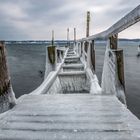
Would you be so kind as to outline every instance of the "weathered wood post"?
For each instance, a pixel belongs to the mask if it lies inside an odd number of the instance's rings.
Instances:
[[[4,41],[0,41],[0,113],[1,113],[5,111],[6,111],[14,106],[16,101],[15,98],[14,92],[13,92],[10,80],[10,78],[7,66],[6,55],[5,45]]]
[[[116,56],[117,62],[117,66],[118,78],[120,82],[124,89],[125,92],[125,83],[124,70],[124,63],[123,54],[123,50],[121,49],[119,49],[114,51]]]
[[[84,42],[81,42],[81,56],[83,56],[83,48]]]
[[[76,28],[74,28],[74,44],[76,47]]]
[[[90,36],[89,35],[89,32],[90,28],[89,30],[90,26],[90,11],[87,11],[87,19],[86,32],[86,37]]]
[[[69,28],[67,28],[67,47],[70,46],[69,37]]]
[[[94,40],[92,40],[90,49],[91,49],[90,53],[91,61],[91,68],[94,73],[95,71],[95,53]]]
[[[116,34],[114,35],[113,35],[109,37],[110,45],[110,49],[117,49],[118,47],[118,35]]]
[[[51,45],[47,47],[48,51],[48,57],[51,64],[55,64],[56,61],[57,63],[57,53],[56,46],[54,44],[54,31],[52,31],[52,44]]]
[[[118,49],[118,35],[111,35],[113,36],[109,37],[110,43],[110,47],[113,51],[115,55],[117,60],[116,59],[117,63],[117,73],[118,71],[117,75],[118,73],[118,78],[120,82],[124,89],[125,91],[125,85],[124,70],[124,63],[123,54],[123,50],[122,49]]]

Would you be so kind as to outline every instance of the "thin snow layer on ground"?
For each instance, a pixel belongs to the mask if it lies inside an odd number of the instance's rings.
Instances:
[[[106,94],[113,94],[117,96],[121,102],[125,104],[126,102],[124,91],[124,90],[118,78],[117,66],[116,57],[111,49],[110,50],[108,46],[107,46],[105,54],[104,63],[102,77],[102,81],[101,85],[103,93]]]
[[[13,91],[12,87],[9,87],[9,90],[7,91],[8,92],[0,96],[0,113],[2,113],[8,110],[13,107],[16,103],[16,100],[15,95]]]

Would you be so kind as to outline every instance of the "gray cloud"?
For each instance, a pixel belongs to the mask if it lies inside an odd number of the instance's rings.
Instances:
[[[117,0],[114,2],[109,1],[109,2],[101,0],[96,1],[90,0],[84,1],[86,0],[73,0],[69,1],[63,0],[30,0],[26,1],[20,0],[8,0],[4,1],[0,1],[0,39],[16,39],[20,40],[29,39],[50,39],[51,30],[54,29],[56,34],[56,39],[65,39],[66,33],[66,28],[69,27],[71,28],[71,37],[73,36],[72,27],[76,27],[78,31],[78,37],[84,37],[85,27],[85,19],[86,11],[90,9],[92,16],[91,29],[91,33],[95,33],[104,30],[110,26],[118,20],[123,16],[134,8],[139,4],[139,0],[135,0],[135,2],[132,0],[126,1],[128,0]],[[138,28],[138,26],[135,27]]]

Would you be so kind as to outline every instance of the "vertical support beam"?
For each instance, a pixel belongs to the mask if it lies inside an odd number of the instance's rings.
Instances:
[[[79,54],[81,58],[81,43],[80,41],[78,48],[79,46]]]
[[[118,77],[119,80],[124,89],[125,92],[125,83],[124,70],[124,63],[123,54],[123,50],[121,49],[117,50],[114,50],[116,57],[117,61],[117,65]]]
[[[89,32],[90,20],[90,13],[91,12],[87,11],[87,19],[86,32],[86,37],[89,37]]]
[[[90,49],[91,49],[90,53],[91,51],[90,57],[91,55],[91,66],[92,64],[91,68],[94,73],[95,71],[95,53],[94,40],[92,40]]]
[[[90,11],[87,11],[87,15],[86,28],[86,37],[89,37],[89,33],[90,29],[89,30],[90,26]],[[89,46],[88,42],[85,42],[85,52],[89,51],[88,50],[87,47]]]
[[[81,42],[81,57],[83,54],[83,46],[84,42]]]
[[[0,113],[1,113],[8,110],[8,109],[12,108],[15,104],[15,96],[13,92],[10,80],[10,78],[7,65],[6,54],[5,45],[4,41],[0,41]]]
[[[69,46],[69,28],[67,28],[67,46]]]
[[[87,50],[88,48],[87,53],[87,67],[90,68],[92,67],[92,63],[91,60],[92,62],[91,57],[91,50],[92,44],[91,46],[92,42],[90,41],[89,40],[88,45]]]
[[[76,28],[74,28],[74,43],[76,46]]]
[[[57,63],[57,53],[56,46],[54,44],[54,32],[52,29],[52,45],[51,45],[47,47],[48,51],[48,57],[51,64],[53,64]]]
[[[114,34],[116,35],[111,35],[113,36],[109,37],[110,45],[110,49],[117,49],[118,43],[118,34]]]
[[[116,56],[117,66],[118,78],[120,82],[124,89],[125,91],[125,84],[124,71],[124,67],[123,54],[123,50],[119,49],[118,51],[118,34],[114,34],[116,35],[111,35],[113,36],[109,37],[110,43],[110,49],[112,49]]]
[[[52,30],[52,46],[54,46],[54,30]]]
[[[0,41],[0,96],[4,94],[6,94],[6,92],[8,89],[10,85],[10,81],[8,71],[6,59],[5,50],[5,46],[4,41]]]

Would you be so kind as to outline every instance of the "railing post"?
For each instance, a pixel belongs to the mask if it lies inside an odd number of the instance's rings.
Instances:
[[[91,49],[90,53],[91,59],[91,63],[92,67],[91,67],[94,72],[95,70],[95,53],[94,40],[92,40],[90,48]]]
[[[87,48],[87,67],[90,68],[91,68],[91,54],[90,56],[91,52],[91,42],[90,41],[86,43],[88,44]]]
[[[10,80],[10,77],[8,71],[6,58],[6,54],[5,45],[4,41],[0,41],[0,113],[1,113],[8,110],[8,109],[12,108],[15,104],[15,96],[13,92]]]
[[[125,85],[124,70],[124,65],[123,54],[123,50],[122,49],[118,49],[118,35],[116,35],[118,34],[114,35],[110,37],[109,36],[110,45],[110,49],[112,49],[116,57],[116,62],[117,60],[116,64],[117,62],[117,72],[118,78],[120,82],[124,89],[125,91]]]
[[[56,47],[54,46],[49,46],[47,47],[48,51],[48,57],[51,64],[55,64],[56,61],[57,63],[56,52]]]
[[[78,51],[80,58],[81,56],[81,42],[78,42]]]
[[[117,49],[118,43],[118,35],[116,34],[114,35],[113,35],[109,37],[110,45],[110,49]]]
[[[120,82],[120,83],[123,87],[125,92],[125,83],[124,70],[124,63],[123,54],[123,50],[121,49],[117,50],[114,50],[116,56],[117,66],[118,78]]]

